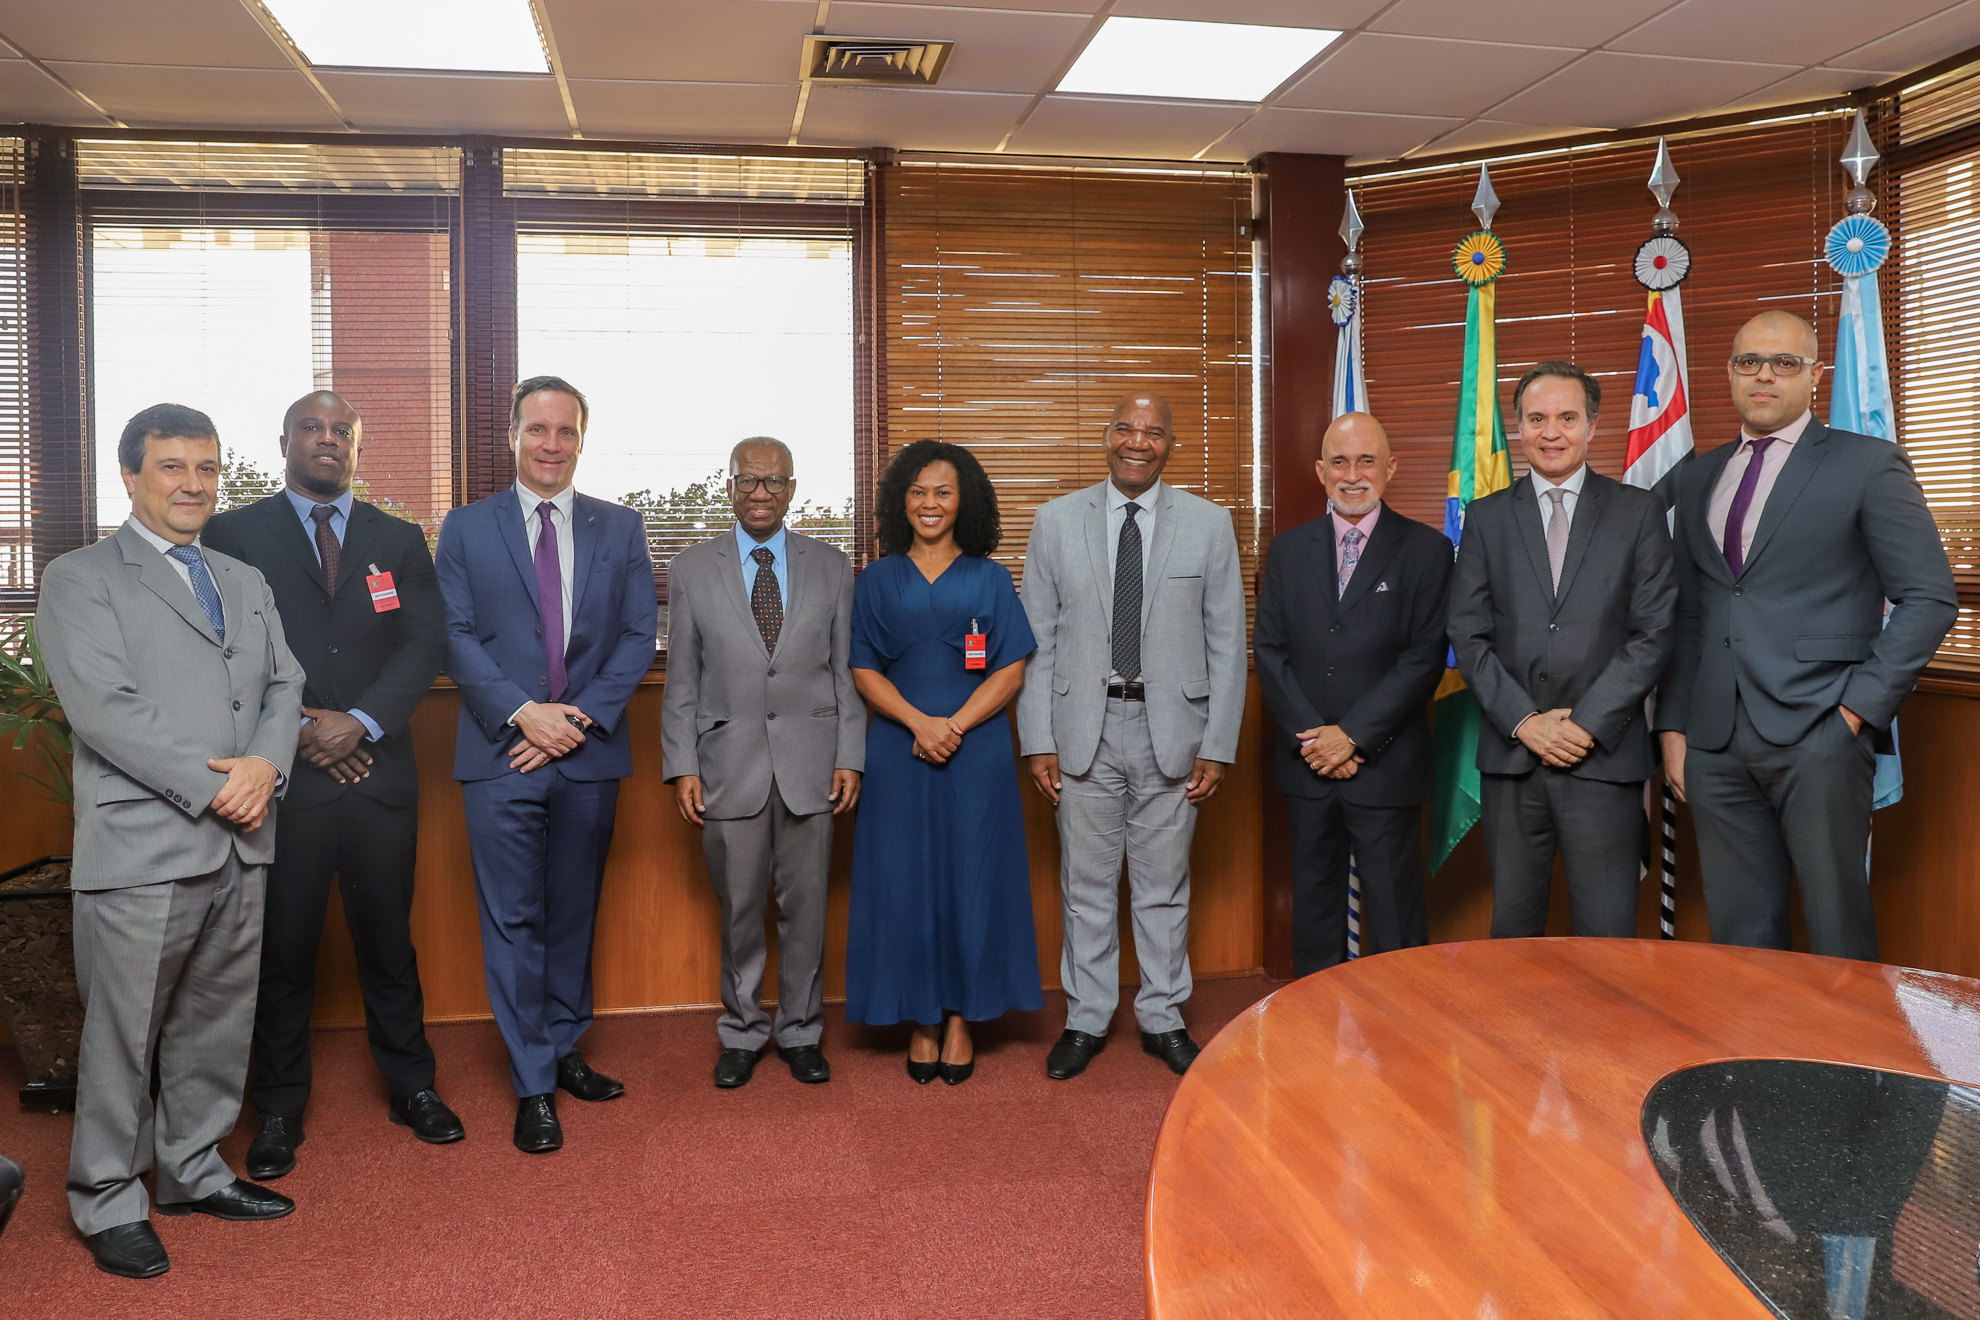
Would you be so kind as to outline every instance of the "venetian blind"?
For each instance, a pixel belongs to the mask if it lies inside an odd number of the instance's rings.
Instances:
[[[1249,594],[1258,547],[1260,486],[1254,417],[1251,181],[1247,175],[1006,168],[910,162],[885,171],[885,298],[887,444],[891,452],[924,437],[964,444],[982,461],[998,491],[1004,539],[996,557],[1019,576],[1033,513],[1040,503],[1105,479],[1102,433],[1119,395],[1153,389],[1173,404],[1177,443],[1163,479],[1230,509],[1234,517]]]
[[[30,450],[28,296],[26,229],[22,195],[24,151],[20,138],[0,138],[0,590],[18,604],[27,604],[35,587],[32,539],[33,470]]]

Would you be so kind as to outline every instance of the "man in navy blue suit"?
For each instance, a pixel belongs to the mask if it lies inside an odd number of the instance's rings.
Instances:
[[[518,476],[514,487],[452,512],[443,524],[436,559],[448,630],[448,671],[462,693],[454,776],[462,782],[482,925],[487,988],[508,1051],[519,1104],[514,1144],[529,1154],[557,1150],[564,1141],[553,1098],[558,1087],[585,1101],[603,1101],[624,1094],[622,1084],[590,1068],[576,1046],[592,1020],[591,961],[597,903],[614,824],[619,781],[633,770],[624,710],[656,654],[657,602],[643,520],[635,510],[578,494],[572,485],[589,414],[584,395],[559,377],[539,376],[520,382],[513,391],[510,438]]]

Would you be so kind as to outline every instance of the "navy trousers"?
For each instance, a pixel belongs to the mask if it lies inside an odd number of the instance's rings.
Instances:
[[[619,782],[569,780],[554,763],[533,771],[463,784],[481,924],[488,995],[511,1059],[512,1082],[518,1097],[550,1093],[556,1085],[556,1060],[572,1052],[593,1019],[591,966],[598,898],[613,831]]]

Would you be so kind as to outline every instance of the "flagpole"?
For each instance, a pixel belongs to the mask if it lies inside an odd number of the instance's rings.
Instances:
[[[1365,226],[1349,189],[1339,231],[1347,249],[1341,264],[1342,273],[1330,282],[1328,297],[1331,317],[1338,330],[1333,384],[1332,415],[1335,419],[1348,412],[1369,412],[1363,360],[1363,262],[1357,248]],[[1362,908],[1357,858],[1350,849],[1348,860],[1347,960],[1361,957]]]

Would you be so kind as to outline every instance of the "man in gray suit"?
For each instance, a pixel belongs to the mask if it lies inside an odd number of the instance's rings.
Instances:
[[[1483,824],[1493,882],[1493,938],[1544,935],[1555,853],[1562,856],[1576,935],[1627,937],[1635,933],[1644,809],[1643,784],[1653,768],[1644,704],[1670,653],[1676,592],[1664,508],[1656,496],[1595,473],[1585,461],[1600,410],[1600,385],[1574,364],[1547,360],[1524,373],[1512,400],[1530,476],[1470,505],[1465,518],[1451,594],[1449,633],[1459,671],[1483,711],[1477,751]]]
[[[168,403],[140,412],[123,430],[117,452],[133,515],[114,535],[55,559],[43,574],[37,628],[42,652],[74,734],[74,936],[85,1018],[68,1194],[73,1216],[104,1271],[129,1277],[162,1275],[170,1263],[149,1218],[143,1174],[155,1168],[158,1211],[255,1221],[287,1215],[295,1203],[278,1193],[236,1178],[216,1149],[236,1124],[246,1074],[259,971],[265,872],[276,844],[270,799],[281,788],[299,737],[303,673],[287,647],[271,592],[256,569],[199,545],[218,492],[221,447],[206,414]]]
[[[1061,973],[1068,1000],[1067,1028],[1047,1056],[1048,1077],[1076,1077],[1103,1047],[1119,996],[1118,886],[1125,853],[1141,983],[1134,1005],[1144,1050],[1183,1074],[1198,1053],[1181,1017],[1192,986],[1187,954],[1190,849],[1198,806],[1215,792],[1237,749],[1246,683],[1245,602],[1232,519],[1225,509],[1159,480],[1175,444],[1170,405],[1156,394],[1120,398],[1104,436],[1109,480],[1044,504],[1037,510],[1025,558],[1022,600],[1038,645],[1017,701],[1020,742],[1036,786],[1057,808],[1062,854],[1064,937]]]
[[[1789,873],[1799,878],[1812,952],[1874,961],[1878,945],[1866,871],[1875,753],[1890,750],[1890,722],[1957,616],[1955,584],[1940,535],[1905,453],[1892,442],[1829,428],[1812,418],[1811,403],[1823,370],[1813,327],[1787,312],[1772,309],[1750,320],[1735,337],[1727,374],[1742,425],[1740,439],[1686,463],[1676,480],[1677,639],[1656,712],[1668,779],[1692,809],[1712,936],[1719,943],[1787,949]]]
[[[728,482],[736,526],[675,556],[668,571],[669,645],[662,722],[664,772],[683,818],[701,829],[710,879],[721,905],[722,997],[715,1086],[735,1088],[748,1082],[764,1045],[774,1036],[781,1057],[799,1082],[824,1083],[831,1073],[822,1049],[822,960],[833,820],[857,803],[864,764],[866,712],[848,666],[854,582],[849,558],[838,549],[783,526],[796,486],[791,450],[773,437],[752,437],[733,448]],[[779,988],[775,1025],[759,1002],[766,961],[765,904],[773,892],[779,909]]]

